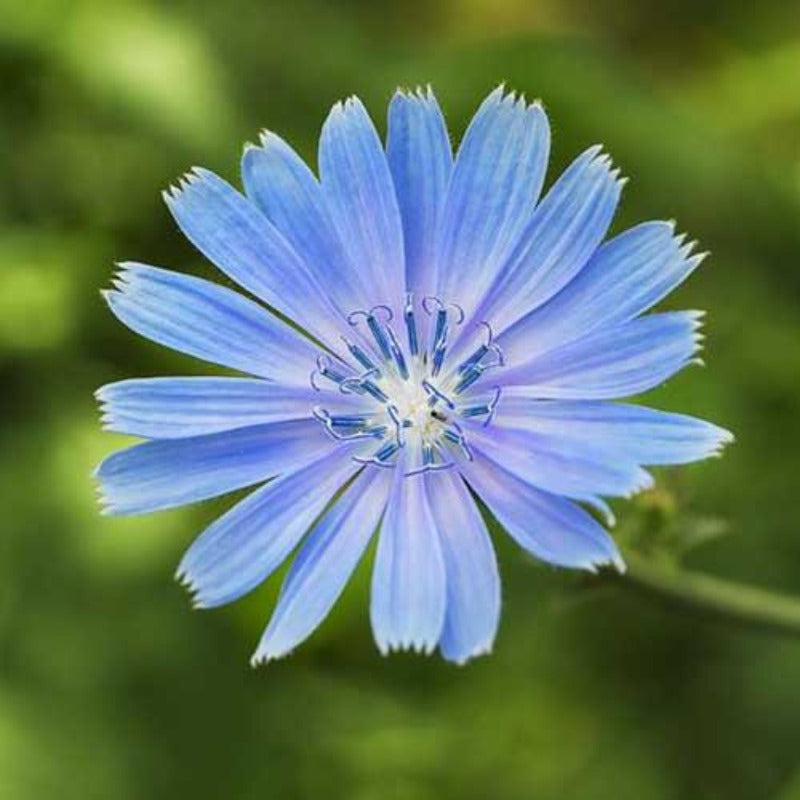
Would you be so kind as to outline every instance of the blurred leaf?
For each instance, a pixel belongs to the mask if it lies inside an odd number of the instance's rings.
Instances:
[[[107,104],[116,105],[158,125],[169,135],[201,147],[210,147],[231,134],[235,114],[229,103],[221,72],[201,35],[186,21],[142,4],[91,2],[84,0],[58,43],[65,62],[82,82]]]
[[[780,126],[785,122],[800,120],[800,93],[798,89],[798,77],[800,73],[800,41],[783,41],[769,50],[752,53],[736,53],[723,61],[718,67],[699,76],[693,85],[682,87],[679,95],[680,101],[708,118],[715,126],[733,136],[753,137],[769,126]],[[791,136],[791,130],[787,128],[786,144],[794,147],[794,155],[800,156],[796,138]]]
[[[72,250],[64,240],[36,229],[13,230],[6,228],[0,240],[0,351],[26,351],[62,347],[73,330],[76,320],[71,312],[75,305],[76,283],[71,279],[82,255],[88,255],[90,248],[79,245]],[[71,262],[70,268],[65,268],[67,259]]]

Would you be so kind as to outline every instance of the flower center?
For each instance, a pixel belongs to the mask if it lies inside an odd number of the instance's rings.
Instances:
[[[463,422],[467,420],[488,425],[493,417],[501,394],[499,386],[486,389],[481,379],[486,372],[504,366],[503,355],[487,322],[481,322],[474,334],[483,340],[470,351],[465,345],[470,337],[455,335],[464,322],[464,311],[456,304],[446,304],[437,297],[425,297],[421,304],[424,314],[420,315],[410,293],[402,310],[403,333],[399,337],[391,323],[397,318],[390,305],[377,305],[368,311],[356,310],[348,316],[352,337],[342,337],[349,354],[349,361],[321,353],[310,379],[314,390],[350,395],[359,411],[336,412],[336,401],[313,408],[313,414],[333,439],[358,442],[364,446],[353,458],[357,461],[392,468],[402,461],[406,475],[451,468],[458,459],[473,459]],[[448,357],[451,353],[470,352],[465,358]]]

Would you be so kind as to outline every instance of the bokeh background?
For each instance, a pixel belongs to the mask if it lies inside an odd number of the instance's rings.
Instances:
[[[602,798],[648,800],[800,798],[800,641],[715,620],[606,578],[591,579],[542,567],[499,538],[505,611],[494,655],[462,668],[414,656],[379,657],[372,646],[367,614],[368,571],[365,564],[327,624],[290,659],[253,672],[247,664],[280,584],[280,576],[231,608],[197,613],[171,575],[184,547],[226,502],[124,521],[98,516],[90,474],[95,463],[124,440],[100,431],[92,391],[119,377],[200,372],[204,367],[138,339],[112,320],[97,291],[108,284],[115,260],[131,258],[201,273],[208,269],[177,232],[158,194],[192,164],[206,165],[235,181],[241,145],[268,125],[313,159],[319,129],[330,103],[354,91],[363,97],[383,131],[386,104],[395,86],[433,82],[457,137],[482,96],[500,81],[544,101],[553,121],[555,167],[597,140],[607,146],[630,181],[616,229],[643,218],[674,218],[713,255],[668,306],[708,308],[707,369],[692,368],[652,395],[653,405],[697,413],[735,430],[738,440],[722,460],[659,473],[660,490],[619,508],[622,547],[655,558],[682,556],[685,568],[800,596],[800,533],[797,522],[800,427],[800,6],[786,1],[414,0],[410,2],[190,0],[1,0],[0,10],[0,798],[345,798],[349,800],[453,798]]]

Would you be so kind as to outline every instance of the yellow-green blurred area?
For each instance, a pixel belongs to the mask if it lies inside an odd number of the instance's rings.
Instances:
[[[355,0],[111,2],[107,0],[1,0],[0,22],[0,800],[214,798],[694,800],[800,799],[800,641],[724,624],[620,585],[536,565],[495,531],[502,569],[504,614],[494,654],[463,668],[407,654],[382,659],[372,645],[368,621],[369,564],[364,564],[330,619],[291,659],[254,671],[247,665],[280,584],[280,576],[232,607],[200,614],[171,576],[184,548],[228,500],[150,517],[118,520],[98,516],[90,470],[123,439],[101,432],[92,395],[97,386],[123,377],[201,373],[204,367],[138,339],[113,320],[99,298],[117,260],[134,259],[190,271],[211,271],[177,232],[159,193],[195,163],[236,180],[241,145],[267,126],[289,139],[310,159],[328,106],[350,92],[362,96],[383,131],[386,104],[396,86],[433,83],[456,137],[485,93],[501,81],[546,104],[554,131],[554,170],[591,143],[602,142],[629,178],[615,228],[648,218],[672,218],[713,255],[667,307],[708,309],[707,368],[691,368],[650,397],[654,405],[707,417],[735,431],[738,441],[721,460],[658,473],[659,493],[617,507],[622,548],[647,547],[667,529],[705,540],[686,555],[687,568],[800,595],[800,8],[795,1],[441,0],[378,3]]]

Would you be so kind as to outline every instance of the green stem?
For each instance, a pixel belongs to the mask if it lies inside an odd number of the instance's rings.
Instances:
[[[800,637],[800,600],[788,596],[726,580],[670,567],[635,555],[626,554],[627,573],[619,577],[621,581],[682,606],[694,609],[744,625]]]

